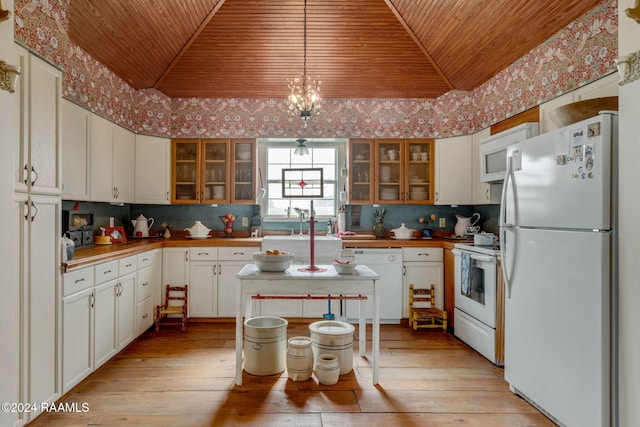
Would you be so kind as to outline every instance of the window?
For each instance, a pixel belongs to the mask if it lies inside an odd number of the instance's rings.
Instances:
[[[296,139],[259,139],[260,185],[264,186],[264,196],[259,200],[264,221],[296,221],[299,217],[299,210],[309,211],[312,199],[316,218],[322,218],[335,217],[338,205],[338,195],[341,187],[344,188],[345,182],[338,165],[345,162],[345,154],[346,140],[328,139],[307,139],[306,145],[309,151],[308,155],[298,155],[294,153],[296,146]],[[322,168],[324,185],[323,190],[324,197],[320,199],[296,198],[291,199],[283,197],[282,190],[282,170],[291,168]]]

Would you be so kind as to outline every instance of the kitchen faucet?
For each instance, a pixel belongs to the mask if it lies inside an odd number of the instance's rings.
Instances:
[[[303,234],[303,225],[302,223],[305,218],[307,214],[307,210],[306,210],[299,208],[294,208],[299,217],[299,225],[300,229],[299,234],[301,237]]]

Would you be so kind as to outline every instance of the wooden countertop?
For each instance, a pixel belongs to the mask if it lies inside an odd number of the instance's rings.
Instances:
[[[125,243],[114,243],[110,245],[97,245],[92,247],[75,250],[74,260],[62,264],[62,272],[84,267],[122,257],[128,256],[155,249],[166,247],[204,247],[208,246],[223,247],[232,247],[236,246],[260,248],[262,239],[249,237],[229,238],[214,237],[201,240],[187,238],[182,236],[167,238],[155,238],[130,240]],[[398,240],[390,238],[377,239],[366,236],[361,237],[356,236],[343,239],[343,248],[392,248],[415,247],[442,247],[446,249],[452,249],[455,243],[463,242],[437,237],[430,239]]]

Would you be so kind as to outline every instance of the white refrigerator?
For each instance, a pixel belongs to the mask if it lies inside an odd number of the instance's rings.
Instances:
[[[503,187],[500,221],[501,257],[506,289],[505,314],[505,354],[504,375],[512,391],[527,399],[561,426],[610,426],[612,377],[612,338],[611,304],[616,301],[616,239],[615,235],[616,199],[617,113],[604,112],[597,116],[510,146],[507,155],[507,170]]]

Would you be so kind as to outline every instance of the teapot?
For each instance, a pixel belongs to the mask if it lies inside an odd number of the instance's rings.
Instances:
[[[475,225],[480,218],[480,213],[475,213],[470,217],[464,217],[456,213],[457,222],[454,229],[455,236],[460,237],[467,235],[467,228]]]
[[[147,219],[143,214],[140,214],[135,220],[131,220],[134,229],[133,234],[134,237],[149,237],[149,230],[152,226],[155,220],[152,218]]]
[[[394,237],[397,239],[403,240],[407,240],[412,239],[413,233],[417,230],[413,229],[407,228],[403,222],[400,227],[395,229],[390,230],[394,233]]]

